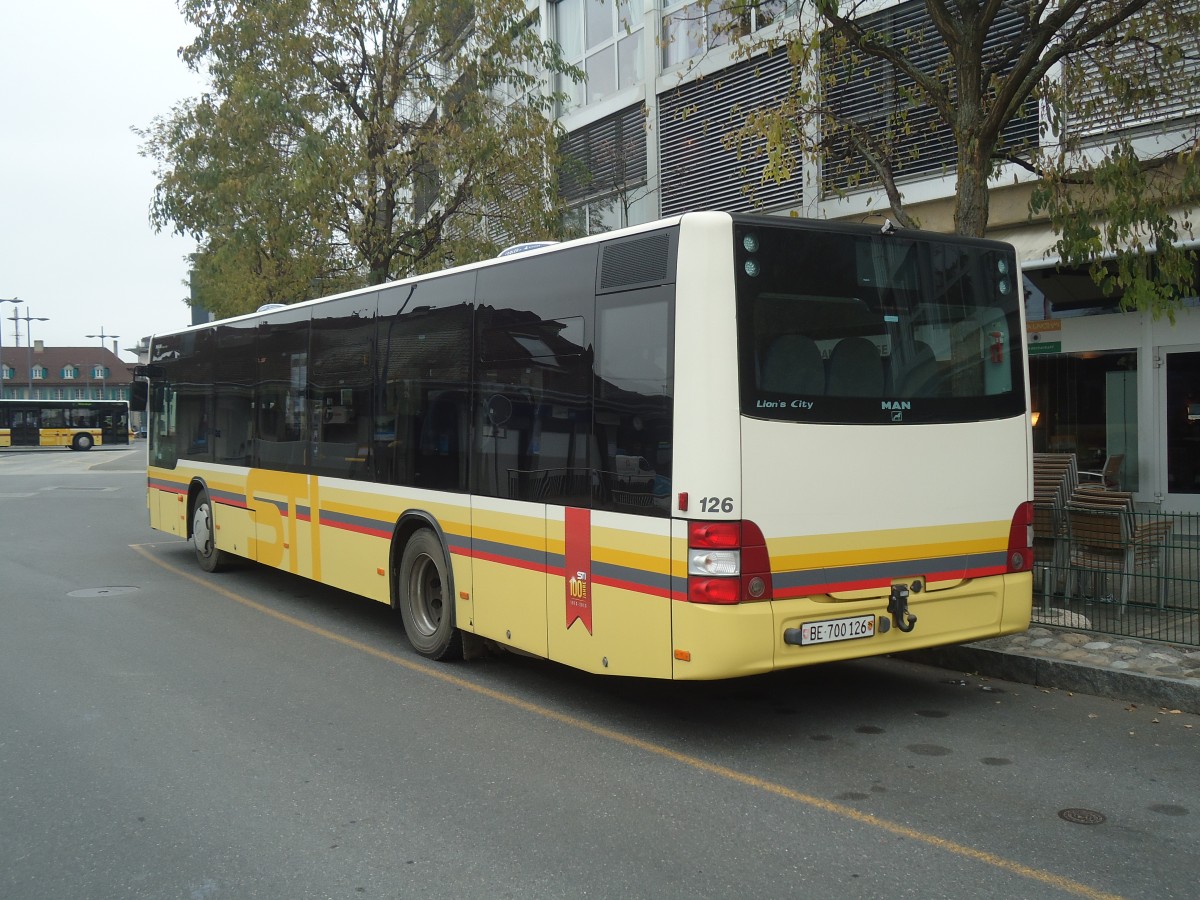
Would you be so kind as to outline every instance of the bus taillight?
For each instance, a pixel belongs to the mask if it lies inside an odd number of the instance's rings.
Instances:
[[[752,522],[743,520],[719,522],[689,522],[688,579],[688,600],[693,603],[730,605],[748,601],[769,600],[773,591],[769,556],[761,530]]]
[[[1018,506],[1011,522],[1007,553],[1007,571],[1012,573],[1032,570],[1033,560],[1033,504],[1027,501]]]

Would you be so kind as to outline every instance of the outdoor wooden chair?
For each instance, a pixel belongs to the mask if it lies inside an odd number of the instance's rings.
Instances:
[[[1048,612],[1050,598],[1060,578],[1064,580],[1068,570],[1068,556],[1069,546],[1065,506],[1078,484],[1077,459],[1073,453],[1038,453],[1033,456],[1034,470],[1034,568],[1040,568],[1043,587],[1043,609]]]
[[[1125,454],[1115,454],[1108,456],[1101,471],[1080,471],[1078,474],[1081,482],[1087,480],[1100,484],[1107,490],[1115,490],[1119,491],[1121,487],[1120,476],[1121,469],[1125,458]]]
[[[1078,485],[1080,481],[1076,454],[1072,453],[1035,453],[1033,457],[1034,473],[1035,480],[1048,478],[1061,480],[1065,483],[1068,496]]]
[[[1097,555],[1108,557],[1110,563],[1118,557],[1124,559],[1127,554],[1130,560],[1124,570],[1129,575],[1143,575],[1149,568],[1157,569],[1159,608],[1165,608],[1170,563],[1169,544],[1172,527],[1171,521],[1138,521],[1131,492],[1106,491],[1099,485],[1081,485],[1073,494],[1067,508],[1068,530],[1070,537],[1070,567],[1073,574],[1076,558],[1095,562]],[[1109,530],[1103,541],[1098,541],[1099,532],[1094,529],[1100,520],[1093,520],[1090,525],[1080,522],[1081,531],[1076,528],[1077,517],[1071,511],[1081,514],[1089,511],[1100,514],[1109,513],[1120,517],[1125,524],[1119,536],[1113,529],[1112,519],[1104,524]],[[1127,586],[1122,576],[1122,609],[1127,597]],[[1068,594],[1072,593],[1070,572],[1068,578]],[[1084,569],[1094,567],[1081,564]]]
[[[1134,571],[1135,551],[1131,533],[1132,513],[1126,509],[1108,504],[1085,504],[1073,502],[1066,506],[1069,534],[1069,564],[1067,580],[1067,597],[1075,596],[1082,572],[1092,572],[1094,592],[1097,575],[1114,576],[1118,579],[1117,594],[1123,612],[1128,602],[1129,584]]]
[[[1034,529],[1034,567],[1042,572],[1043,611],[1048,612],[1051,594],[1060,574],[1066,571],[1068,545],[1063,525],[1063,506],[1050,498],[1038,498],[1035,493],[1033,525]]]

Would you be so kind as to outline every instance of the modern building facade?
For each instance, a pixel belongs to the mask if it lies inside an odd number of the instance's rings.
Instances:
[[[532,0],[544,37],[558,41],[566,59],[587,73],[587,82],[555,84],[568,98],[559,112],[567,137],[560,183],[579,229],[593,233],[700,208],[853,220],[884,216],[888,204],[880,189],[858,186],[853,169],[821,175],[821,159],[801,158],[787,181],[763,179],[765,160],[754,142],[738,144],[734,137],[751,111],[784,98],[792,72],[785,53],[744,55],[731,33],[749,40],[786,26],[793,11],[787,0],[762,0],[747,5],[734,31],[718,4],[675,0]],[[1100,468],[1108,456],[1122,455],[1121,482],[1140,501],[1166,510],[1200,512],[1200,310],[1193,301],[1171,321],[1120,311],[1117,302],[1102,297],[1084,271],[1062,271],[1053,255],[1055,236],[1045,223],[1030,220],[1029,197],[1035,180],[1028,172],[1010,166],[991,185],[990,236],[1013,242],[1023,260],[1031,345],[1034,449],[1076,452],[1083,468]],[[954,150],[933,127],[913,130],[914,151],[899,178],[907,208],[927,229],[951,230]],[[920,0],[878,4],[874,14],[905,35],[925,26],[925,6]],[[1033,101],[1005,132],[1011,140],[1038,140],[1048,124]],[[860,79],[847,79],[848,102],[861,102],[863,118],[884,115],[877,91],[863,92]],[[1140,141],[1162,140],[1161,115],[1156,121],[1128,121],[1128,135]],[[1169,111],[1182,125],[1200,114],[1200,95],[1176,98]],[[1108,133],[1085,121],[1061,123],[1100,143]],[[880,66],[871,78],[889,77]]]

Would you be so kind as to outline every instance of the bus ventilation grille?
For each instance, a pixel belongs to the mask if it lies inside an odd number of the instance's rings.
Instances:
[[[604,245],[600,269],[599,292],[608,292],[666,283],[671,280],[670,236],[666,234],[657,234]]]

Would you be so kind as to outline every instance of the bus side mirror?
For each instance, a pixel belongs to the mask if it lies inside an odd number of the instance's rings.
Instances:
[[[130,396],[130,409],[134,411],[145,411],[148,405],[149,383],[144,380],[139,379],[132,382]]]

